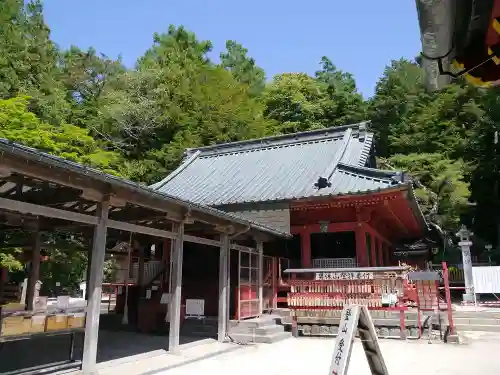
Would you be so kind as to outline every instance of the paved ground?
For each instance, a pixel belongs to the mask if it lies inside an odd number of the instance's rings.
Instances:
[[[168,347],[168,333],[146,334],[137,333],[132,327],[124,327],[119,316],[111,315],[101,315],[101,328],[99,333],[98,352],[98,362],[112,361],[123,357],[139,355],[146,352],[165,351]],[[8,342],[0,346],[0,374],[33,366],[46,365],[56,362],[67,360],[69,356],[69,336],[55,336],[29,340],[25,340],[13,342]],[[83,348],[83,333],[78,333],[75,342],[74,358],[81,361]],[[197,335],[181,336],[181,344],[197,341],[205,337]]]
[[[230,344],[211,343],[184,349],[178,355],[158,353],[153,357],[122,364],[114,363],[109,367],[100,367],[99,375],[159,375],[163,374],[176,375],[208,374],[229,375],[259,375],[303,375],[307,373],[328,375],[329,366],[334,346],[334,339],[305,338],[291,339],[270,345],[241,346]],[[500,335],[476,333],[469,339],[467,344],[459,345],[437,343],[429,345],[426,341],[399,341],[381,340],[381,347],[390,375],[443,375],[496,374],[500,373],[500,361],[497,356],[500,351]],[[355,342],[348,375],[368,375],[369,371],[360,342]]]

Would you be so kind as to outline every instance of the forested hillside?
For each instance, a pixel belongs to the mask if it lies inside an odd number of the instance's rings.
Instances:
[[[278,134],[282,134],[370,120],[375,133],[380,167],[408,170],[414,177],[418,195],[427,216],[449,232],[456,230],[460,220],[474,226],[474,231],[486,241],[497,244],[499,202],[496,191],[498,158],[495,147],[495,130],[500,119],[499,90],[482,91],[459,82],[438,93],[426,94],[422,82],[422,71],[417,62],[404,59],[388,62],[377,83],[375,95],[368,100],[357,92],[354,76],[335,68],[335,56],[318,58],[318,71],[313,75],[286,72],[269,78],[238,41],[228,40],[225,51],[217,62],[207,58],[212,43],[197,38],[195,32],[176,25],[153,36],[151,47],[138,59],[135,68],[127,68],[118,60],[111,59],[92,49],[82,50],[75,46],[66,51],[58,48],[50,38],[50,31],[44,22],[42,5],[37,0],[24,7],[22,0],[5,0],[0,3],[0,136],[62,156],[146,184],[160,180],[177,165],[185,148]],[[467,205],[468,200],[476,202],[476,206]]]

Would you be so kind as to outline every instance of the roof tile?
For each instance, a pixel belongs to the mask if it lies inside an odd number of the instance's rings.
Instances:
[[[218,145],[188,150],[187,157],[178,169],[152,187],[162,192],[195,202],[213,206],[241,203],[288,200],[316,196],[345,194],[386,188],[393,185],[396,173],[364,168],[372,147],[373,133],[367,132],[365,123],[325,129],[276,137]],[[331,183],[330,187],[318,190],[314,185],[320,177],[326,177]]]

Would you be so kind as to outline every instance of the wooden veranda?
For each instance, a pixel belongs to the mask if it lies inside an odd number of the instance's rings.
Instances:
[[[95,367],[96,361],[102,285],[106,246],[110,241],[126,241],[132,233],[174,241],[172,276],[172,294],[169,307],[170,315],[169,350],[174,351],[179,347],[183,245],[187,241],[220,248],[218,338],[222,341],[226,335],[228,316],[228,254],[230,248],[243,248],[236,241],[253,239],[260,254],[260,261],[262,265],[262,244],[277,237],[286,237],[286,234],[220,211],[160,193],[148,188],[54,156],[4,140],[0,140],[0,228],[4,231],[20,228],[33,234],[26,242],[17,244],[18,247],[32,247],[32,264],[27,290],[27,308],[32,309],[34,284],[39,275],[40,249],[44,246],[39,233],[59,231],[81,234],[88,242],[90,265],[83,360],[82,367],[84,374],[91,373]],[[262,296],[262,286],[259,292]]]

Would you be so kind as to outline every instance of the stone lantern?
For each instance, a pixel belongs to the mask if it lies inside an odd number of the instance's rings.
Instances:
[[[472,303],[475,301],[475,297],[474,284],[472,272],[472,265],[470,249],[472,242],[469,237],[473,235],[473,233],[467,229],[465,225],[462,225],[460,230],[456,234],[457,238],[458,236],[461,241],[457,244],[461,247],[463,266],[464,274],[465,290],[465,294],[463,294],[463,301]]]

